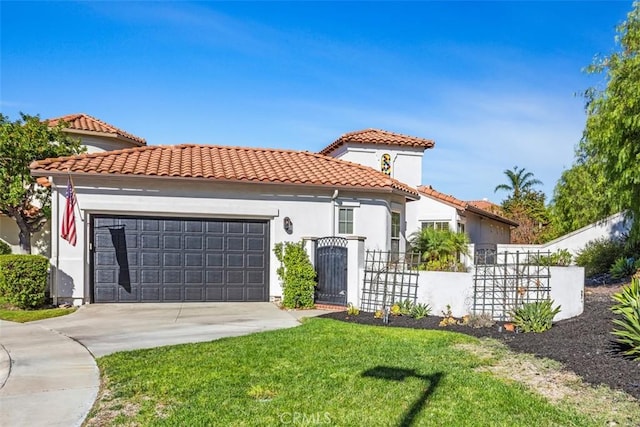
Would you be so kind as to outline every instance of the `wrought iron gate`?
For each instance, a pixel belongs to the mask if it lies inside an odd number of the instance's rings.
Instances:
[[[321,238],[316,241],[315,255],[316,259],[315,263],[317,275],[318,283],[315,294],[315,302],[323,304],[347,305],[347,257],[348,253],[347,248],[347,239],[339,237],[326,237]]]
[[[416,302],[418,283],[418,266],[420,259],[420,253],[403,253],[367,250],[365,256],[365,267],[361,303],[361,310],[372,312],[389,308],[393,303],[408,300],[414,303]]]
[[[527,252],[496,252],[484,263],[480,263],[477,255],[475,264],[474,281],[473,312],[478,314],[483,313],[490,314],[494,320],[502,321],[509,320],[511,311],[525,303],[547,300],[550,298],[550,266],[540,261],[548,257],[549,253],[537,252],[533,253]]]

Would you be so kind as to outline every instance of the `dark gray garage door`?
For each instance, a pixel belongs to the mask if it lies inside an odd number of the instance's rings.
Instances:
[[[92,254],[93,302],[168,302],[191,301],[268,301],[268,258],[269,252],[268,221],[242,221],[106,216],[92,216]]]

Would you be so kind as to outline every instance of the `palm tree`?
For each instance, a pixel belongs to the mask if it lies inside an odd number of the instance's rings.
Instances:
[[[412,249],[420,253],[423,261],[427,263],[431,261],[439,261],[449,265],[456,270],[458,261],[460,255],[469,255],[469,250],[468,246],[469,242],[468,236],[464,233],[459,233],[449,230],[438,230],[428,227],[417,231],[411,234],[409,243]]]
[[[504,173],[507,177],[509,181],[509,184],[501,184],[495,187],[494,192],[502,189],[513,193],[509,196],[513,199],[519,199],[535,185],[543,185],[540,180],[534,178],[534,174],[531,172],[527,172],[525,168],[519,168],[514,166],[513,170],[506,169]]]

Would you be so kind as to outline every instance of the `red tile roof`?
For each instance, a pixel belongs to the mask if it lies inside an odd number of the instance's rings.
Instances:
[[[173,146],[149,146],[36,161],[30,164],[31,171],[34,176],[43,176],[68,173],[107,176],[145,176],[198,178],[216,181],[232,182],[294,184],[340,188],[350,188],[398,192],[412,199],[418,199],[417,190],[374,169],[357,164],[309,152],[283,150],[204,145],[185,144]]]
[[[51,126],[55,126],[61,121],[68,123],[67,131],[84,133],[84,132],[107,134],[133,143],[138,146],[146,145],[146,140],[126,132],[109,124],[89,115],[80,113],[81,114],[72,114],[56,118],[48,119],[48,121]]]
[[[498,215],[502,215],[504,214],[501,206],[487,200],[477,200],[475,201],[468,201],[467,203],[478,208]]]
[[[396,146],[411,147],[417,147],[426,149],[434,147],[435,143],[433,140],[426,139],[375,129],[367,129],[348,133],[341,136],[335,141],[323,149],[319,153],[325,155],[329,154],[339,147],[347,143],[356,144],[370,144]]]
[[[462,211],[468,210],[482,216],[494,219],[512,226],[518,226],[519,224],[503,216],[503,213],[499,206],[487,201],[478,201],[466,202],[458,199],[450,195],[436,191],[430,186],[419,186],[417,191],[421,194],[446,203]]]
[[[456,208],[461,210],[465,210],[467,206],[465,202],[458,199],[453,196],[442,193],[437,191],[430,186],[419,186],[417,189],[421,195],[425,195],[438,200],[446,203]]]

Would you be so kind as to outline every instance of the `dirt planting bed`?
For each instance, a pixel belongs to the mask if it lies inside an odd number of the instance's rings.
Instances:
[[[390,316],[388,327],[405,327],[454,331],[478,337],[491,337],[503,342],[514,351],[531,354],[556,360],[591,384],[605,384],[612,388],[623,390],[640,400],[640,362],[631,360],[622,355],[616,345],[612,333],[614,315],[610,310],[612,303],[611,294],[619,290],[619,285],[609,286],[585,287],[585,305],[583,314],[575,318],[558,322],[546,333],[519,333],[500,331],[499,325],[489,328],[473,328],[463,325],[438,326],[442,317],[432,316],[418,320],[403,316],[394,317]],[[344,312],[334,312],[323,316],[335,319],[357,323],[384,326],[381,319],[375,319],[372,313],[361,313],[357,316],[349,316]]]

